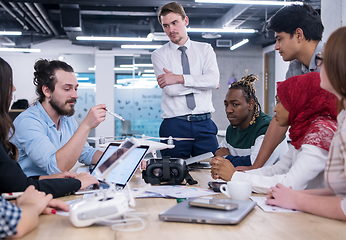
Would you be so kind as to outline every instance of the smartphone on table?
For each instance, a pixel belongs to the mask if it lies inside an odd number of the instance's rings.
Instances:
[[[227,182],[211,181],[209,181],[208,184],[209,188],[213,189],[214,192],[220,192],[220,186],[224,184],[227,184]]]
[[[223,210],[227,211],[234,210],[238,208],[238,204],[232,202],[232,200],[228,199],[218,199],[210,197],[199,197],[201,198],[196,198],[192,200],[189,201],[189,205],[193,207],[198,207],[214,209]]]

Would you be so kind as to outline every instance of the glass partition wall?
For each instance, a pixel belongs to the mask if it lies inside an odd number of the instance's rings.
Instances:
[[[114,136],[120,136],[124,137],[134,135],[140,135],[144,134],[148,136],[159,137],[159,127],[162,121],[161,116],[162,112],[161,107],[161,90],[158,86],[154,73],[150,57],[150,54],[140,54],[142,55],[115,56],[114,76],[114,112],[120,114],[125,120],[124,122],[114,118],[115,124],[115,129]],[[61,54],[59,59],[68,63],[73,67],[79,84],[78,93],[79,98],[75,107],[76,111],[74,117],[79,124],[83,121],[91,107],[97,104],[95,101],[96,95],[95,74],[95,56],[92,54]],[[95,130],[90,132],[89,137],[95,137]]]
[[[161,107],[161,89],[158,87],[153,68],[150,57],[150,54],[143,54],[130,57],[122,56],[115,56],[115,65],[114,69],[115,75],[115,82],[114,93],[115,107],[114,111],[122,116],[126,121],[116,121],[116,126],[115,135],[118,136],[144,135],[158,137],[159,135],[159,127],[161,123],[161,116],[162,112]]]

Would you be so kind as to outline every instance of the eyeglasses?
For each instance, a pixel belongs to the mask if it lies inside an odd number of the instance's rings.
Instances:
[[[317,53],[315,56],[315,64],[318,68],[322,66],[321,65],[323,64],[323,58],[321,53]]]

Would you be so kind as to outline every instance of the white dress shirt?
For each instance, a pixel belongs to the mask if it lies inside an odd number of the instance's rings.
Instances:
[[[188,57],[190,69],[190,75],[183,75],[182,63],[181,62],[181,51],[178,50],[179,46],[171,42],[171,41],[153,52],[151,57],[156,77],[165,73],[163,67],[175,74],[181,74],[184,78],[184,84],[177,84],[166,86],[162,89],[162,99],[161,106],[163,111],[162,118],[170,118],[190,114],[201,114],[215,111],[212,102],[212,90],[217,88],[219,83],[219,72],[215,53],[210,44],[191,41],[189,38],[185,45],[187,48],[186,53]],[[187,107],[186,99],[185,95],[190,93],[194,93],[196,108],[192,110]]]
[[[253,191],[259,193],[266,193],[269,188],[276,185],[277,183],[281,183],[287,187],[291,187],[295,190],[299,190],[319,188],[325,188],[324,176],[324,171],[328,157],[328,151],[313,145],[304,144],[297,150],[291,145],[288,151],[276,164],[244,172],[235,172],[232,177],[231,181],[240,180],[252,182]]]

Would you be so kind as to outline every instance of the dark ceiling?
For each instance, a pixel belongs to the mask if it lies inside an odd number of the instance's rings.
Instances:
[[[0,31],[5,30],[9,31],[18,30],[24,31],[22,36],[0,36],[0,43],[15,43],[15,47],[29,47],[33,44],[56,38],[65,38],[77,45],[96,46],[102,49],[109,49],[120,46],[124,42],[103,42],[77,41],[75,36],[102,36],[145,37],[150,33],[163,31],[157,20],[157,13],[159,8],[170,1],[152,0],[105,0],[101,1],[95,0],[60,0],[8,1],[0,0]],[[228,26],[242,28],[253,28],[259,31],[254,34],[241,34],[221,33],[218,39],[238,41],[247,37],[251,43],[264,46],[274,43],[273,33],[267,33],[264,29],[265,21],[273,15],[280,7],[276,6],[197,3],[193,0],[182,0],[177,2],[182,4],[190,20],[189,26],[198,28],[209,27],[220,28],[228,21]],[[194,40],[208,42],[216,47],[216,39],[203,38],[201,33],[189,33],[190,38]],[[307,0],[303,1],[320,11],[320,0]],[[159,44],[166,43],[156,41],[151,44]]]

